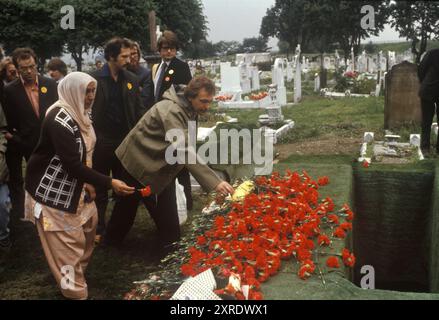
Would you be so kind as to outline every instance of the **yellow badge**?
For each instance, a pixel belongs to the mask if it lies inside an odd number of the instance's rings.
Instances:
[[[47,88],[43,86],[42,88],[41,86],[41,91],[43,94],[47,93]]]
[[[132,84],[128,82],[127,85],[128,90],[131,90],[133,86],[132,85]]]
[[[174,70],[172,69],[170,70],[169,71],[170,76],[171,75],[174,74]]]

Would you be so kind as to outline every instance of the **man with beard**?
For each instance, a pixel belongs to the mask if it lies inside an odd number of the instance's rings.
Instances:
[[[148,110],[154,103],[154,95],[152,78],[151,74],[151,70],[147,68],[140,65],[141,51],[140,46],[137,42],[133,42],[133,45],[131,49],[130,63],[127,68],[130,71],[137,75],[141,92],[141,97],[144,105]]]
[[[96,79],[98,84],[92,114],[93,124],[97,138],[93,159],[93,169],[107,176],[111,174],[117,180],[121,173],[121,165],[114,152],[129,132],[143,115],[146,109],[141,100],[139,84],[136,75],[126,70],[130,62],[132,42],[125,38],[115,37],[105,44],[104,54],[107,62],[101,70],[94,71],[91,75]],[[108,202],[108,193],[106,189],[96,187],[96,203],[99,217],[96,240],[98,243],[105,230],[105,214]]]

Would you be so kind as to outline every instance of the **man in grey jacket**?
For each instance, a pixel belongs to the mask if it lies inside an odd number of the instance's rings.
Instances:
[[[189,121],[196,121],[198,114],[207,111],[213,99],[215,92],[215,85],[211,80],[205,77],[198,77],[191,80],[188,86],[172,86],[164,95],[163,100],[155,105],[143,116],[117,149],[116,154],[127,173],[123,180],[130,185],[135,185],[139,188],[147,186],[151,187],[152,195],[142,199],[158,229],[161,247],[165,248],[180,238],[180,232],[175,194],[175,178],[182,169],[186,167],[206,191],[215,190],[222,195],[233,194],[234,190],[227,182],[223,181],[206,165],[199,162],[193,164],[183,163],[169,164],[166,158],[166,153],[171,144],[166,138],[166,133],[173,129],[181,129],[187,135]],[[122,241],[134,222],[137,206],[140,195],[126,197],[117,201],[107,228],[106,243],[115,245]],[[184,151],[188,153],[187,146]]]

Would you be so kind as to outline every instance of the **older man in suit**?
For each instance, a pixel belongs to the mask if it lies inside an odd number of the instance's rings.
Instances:
[[[29,48],[17,48],[12,54],[12,60],[19,74],[19,78],[7,84],[4,89],[4,110],[8,126],[8,131],[5,136],[8,141],[8,147],[6,155],[6,159],[10,174],[9,188],[11,195],[13,216],[18,216],[23,214],[24,208],[24,197],[22,167],[22,161],[23,157],[28,160],[39,139],[41,126],[43,120],[47,109],[58,100],[57,85],[54,80],[39,75],[37,71],[37,59],[33,50]]]
[[[162,59],[161,63],[153,66],[152,71],[152,76],[154,80],[154,90],[155,102],[160,102],[163,98],[163,93],[169,89],[173,85],[186,85],[191,81],[192,77],[189,66],[187,63],[177,58],[176,55],[179,48],[179,43],[176,34],[171,31],[164,31],[158,42],[158,49]],[[191,210],[193,205],[191,190],[190,176],[188,171],[185,167],[178,175],[178,181],[183,185],[187,203],[188,210]]]

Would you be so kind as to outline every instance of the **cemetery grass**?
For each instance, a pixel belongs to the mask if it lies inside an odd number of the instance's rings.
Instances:
[[[384,124],[384,97],[329,99],[310,92],[312,90],[306,81],[303,89],[308,92],[299,104],[282,107],[282,111],[285,119],[292,119],[295,123],[294,129],[280,139],[275,148],[279,155],[278,160],[283,161],[291,155],[336,155],[347,155],[357,158],[363,138],[364,132],[375,132],[375,140],[383,140],[385,135]],[[262,110],[226,110],[214,108],[211,113],[224,112],[231,117],[238,118],[241,127],[254,128],[259,116],[266,112]],[[421,132],[420,127],[411,123],[406,123],[392,129],[392,133],[401,135],[401,141],[408,141],[410,134]],[[432,144],[436,138],[432,136]],[[290,92],[291,100],[294,93]]]
[[[154,253],[154,245],[156,238],[155,225],[143,206],[139,206],[137,217],[134,225],[122,247],[118,248],[102,246],[96,247],[86,273],[89,292],[89,299],[96,300],[110,300],[123,299],[124,295],[134,288],[133,281],[140,281],[146,279],[149,273],[158,269],[159,260]],[[10,226],[13,245],[9,253],[5,254],[0,253],[0,300],[60,300],[64,299],[57,288],[56,283],[47,265],[35,227],[31,223],[19,221],[16,217],[13,217]],[[199,212],[207,203],[207,198],[202,195],[194,195],[194,208],[188,215],[188,220],[182,230],[186,233],[191,223],[192,215]],[[110,214],[111,203],[107,212],[107,218]]]

